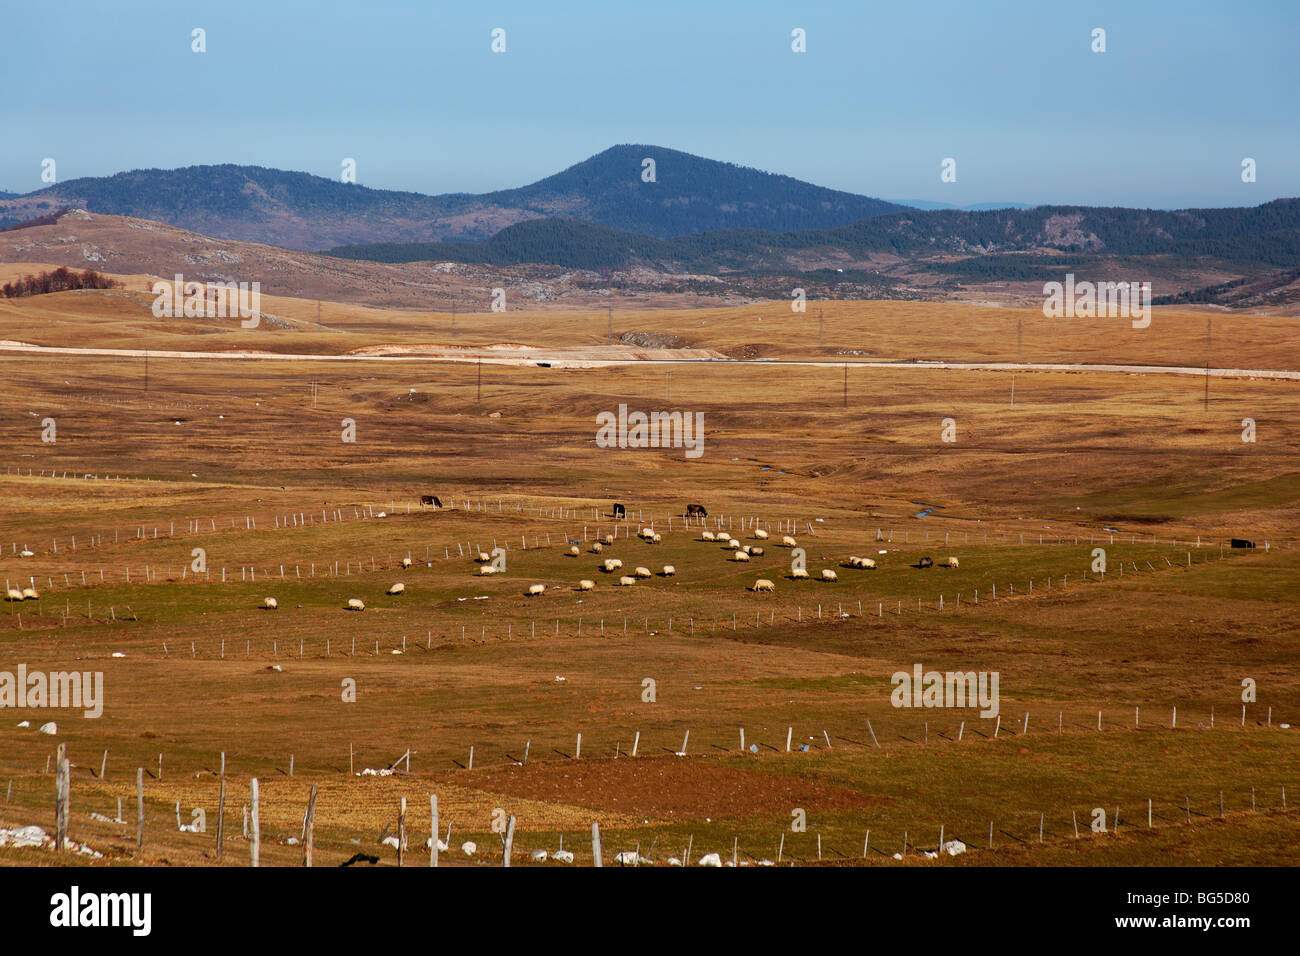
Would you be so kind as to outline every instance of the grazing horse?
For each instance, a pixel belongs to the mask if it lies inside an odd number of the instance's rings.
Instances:
[[[707,510],[701,504],[688,504],[686,510],[686,516],[692,516],[707,517]]]
[[[920,568],[931,568],[934,564],[932,558],[927,556],[920,558],[917,567]]]
[[[440,508],[443,507],[439,498],[434,495],[420,495],[420,504],[423,506],[430,505],[436,508]]]
[[[613,518],[626,518],[626,507],[622,504],[616,502],[613,506]]]

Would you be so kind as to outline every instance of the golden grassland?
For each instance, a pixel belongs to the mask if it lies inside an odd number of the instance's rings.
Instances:
[[[56,743],[67,742],[73,765],[73,837],[105,853],[104,863],[212,864],[220,753],[227,754],[226,864],[248,862],[241,821],[251,776],[262,780],[263,861],[295,865],[308,787],[319,786],[316,862],[330,866],[360,851],[396,862],[380,839],[406,796],[415,859],[429,834],[428,794],[437,792],[454,863],[499,861],[492,810],[516,814],[516,859],[563,844],[589,862],[591,820],[606,834],[606,857],[636,847],[659,863],[684,851],[808,863],[836,864],[1296,863],[1294,800],[1300,689],[1295,650],[1298,496],[1295,382],[1202,378],[1112,373],[1016,373],[991,372],[863,368],[843,369],[724,363],[573,368],[447,363],[149,360],[147,391],[143,358],[5,353],[0,409],[0,576],[41,596],[0,607],[0,669],[104,671],[105,715],[5,710],[0,728],[0,826],[53,822],[53,778],[44,771]],[[151,317],[145,297],[73,293],[0,304],[0,337],[45,345],[341,353],[366,346],[428,342],[598,349],[625,330],[675,334],[692,347],[800,360],[855,349],[864,358],[1203,364],[1207,315],[1159,311],[1146,331],[1114,319],[1047,328],[1041,313],[908,303],[827,303],[820,349],[816,316],[757,309],[458,317],[393,313],[322,304],[322,326],[256,330]],[[890,675],[920,662],[926,669],[1000,672],[1001,722],[970,710],[893,708]],[[703,411],[706,453],[596,448],[595,414],[619,407]],[[1218,367],[1295,368],[1295,340],[1285,319],[1213,315],[1211,360]],[[680,517],[692,501],[764,555],[742,564]],[[620,589],[597,567],[605,557],[674,574]],[[806,552],[809,572],[835,568],[837,582],[790,580],[786,528]],[[145,850],[135,852],[134,768],[147,767]],[[480,578],[472,554],[505,546],[507,573]],[[175,804],[207,811],[208,834],[179,832]],[[314,322],[315,303],[263,300],[265,310]],[[931,862],[941,827],[973,852]],[[410,774],[358,778],[357,770],[388,767],[410,749]],[[0,862],[51,863],[49,852],[4,850]],[[921,556],[960,557],[958,569],[914,567]],[[844,568],[848,555],[877,557],[877,571]],[[624,537],[652,522],[661,545]],[[1234,535],[1255,539],[1255,551],[1220,549]],[[592,538],[618,529],[617,543],[593,554]],[[1259,685],[1242,721],[1242,679]],[[447,508],[420,509],[419,494],[439,494]],[[1106,834],[1088,829],[1097,808],[1106,808]],[[772,595],[747,590],[759,576],[776,582]],[[57,442],[41,442],[43,419],[56,420]],[[806,833],[789,829],[795,808],[807,812]],[[341,441],[343,418],[356,422],[356,442]],[[1244,418],[1256,421],[1256,442],[1241,441]],[[615,500],[633,511],[626,523],[610,516]],[[45,719],[58,720],[57,737],[34,732]],[[356,703],[343,703],[343,681],[356,681]]]

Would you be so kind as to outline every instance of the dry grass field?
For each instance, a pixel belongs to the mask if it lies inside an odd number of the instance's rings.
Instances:
[[[1298,864],[1300,672],[1296,650],[1300,571],[1300,382],[1253,377],[1150,374],[857,367],[853,363],[924,360],[1300,369],[1300,344],[1289,318],[1157,310],[1147,330],[1121,319],[1045,320],[1040,312],[928,303],[833,302],[794,316],[785,303],[713,309],[459,314],[383,311],[263,296],[276,321],[248,331],[229,320],[154,319],[143,275],[118,292],[76,292],[0,302],[0,340],[52,347],[139,350],[139,355],[0,352],[0,578],[40,596],[0,606],[0,670],[104,672],[103,717],[67,710],[0,712],[0,827],[54,823],[54,746],[66,742],[72,765],[72,838],[104,854],[91,864],[213,865],[222,753],[227,786],[223,864],[248,864],[242,818],[253,776],[261,782],[262,862],[298,866],[306,795],[316,785],[315,864],[335,865],[361,852],[392,866],[399,800],[408,799],[409,862],[425,863],[431,792],[452,838],[442,863],[499,865],[494,809],[516,816],[515,866],[561,846],[591,863],[590,823],[600,822],[606,863],[631,850],[659,865],[683,856],[820,865]],[[705,453],[597,447],[595,416],[619,408],[703,412]],[[977,708],[894,708],[890,674],[923,668],[1000,674],[1000,715],[981,719]],[[464,361],[318,361],[297,356],[418,355],[462,349]],[[281,353],[258,360],[143,356],[144,350]],[[135,776],[145,767],[145,848],[136,850]],[[49,850],[0,848],[0,863],[54,863]],[[766,549],[743,564],[702,530]],[[506,572],[480,577],[476,555],[503,547]],[[792,580],[788,533],[805,552],[810,580]],[[970,852],[931,859],[942,834]],[[181,823],[203,809],[207,833],[180,831]],[[653,573],[630,588],[614,585],[639,565]],[[849,555],[875,557],[875,571],[846,567]],[[683,517],[696,501],[709,510],[706,522]],[[1243,714],[1243,679],[1259,688]]]

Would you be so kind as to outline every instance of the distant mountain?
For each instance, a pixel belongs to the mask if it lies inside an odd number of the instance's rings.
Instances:
[[[35,218],[62,206],[158,221],[214,236],[311,250],[347,243],[488,239],[507,226],[537,218],[564,217],[663,238],[730,227],[781,231],[835,227],[904,208],[891,203],[812,185],[795,179],[653,146],[615,146],[559,173],[524,187],[482,194],[427,195],[369,188],[303,173],[251,166],[224,165],[130,171],[106,177],[70,180],[23,196],[0,199],[0,227]],[[654,160],[654,182],[642,181],[645,159]]]
[[[964,206],[942,202],[923,200],[893,200],[896,204],[916,209],[931,210],[986,211],[1004,209],[1028,209],[1035,208],[1033,204],[1009,202],[988,202],[971,204]]]
[[[1090,257],[1162,257],[1162,268],[1191,261],[1223,263],[1254,270],[1300,267],[1300,199],[1286,199],[1255,207],[1161,211],[1122,208],[1050,207],[973,212],[937,210],[884,214],[832,229],[777,232],[758,230],[722,230],[666,239],[565,219],[538,220],[507,227],[484,243],[383,244],[330,249],[336,257],[385,262],[440,260],[505,265],[544,263],[588,270],[639,265],[670,271],[714,273],[739,270],[795,271],[851,265],[882,255],[929,263],[926,268],[980,280],[1031,279],[1058,274],[1066,262],[1061,253]]]
[[[5,200],[18,198],[21,194],[4,191],[0,189],[0,200]]]

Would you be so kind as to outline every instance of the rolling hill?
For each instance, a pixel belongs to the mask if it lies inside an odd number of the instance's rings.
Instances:
[[[1028,279],[1061,272],[1061,253],[1093,257],[1164,257],[1163,267],[1205,261],[1259,270],[1300,266],[1300,200],[1290,198],[1255,207],[1166,211],[1096,207],[1043,207],[972,212],[941,210],[882,214],[841,227],[780,233],[761,230],[723,230],[665,239],[564,219],[537,220],[510,226],[483,243],[419,243],[341,247],[329,251],[334,256],[383,262],[438,260],[506,265],[540,263],[590,269],[643,266],[670,271],[718,273],[730,270],[782,270],[843,266],[885,257],[915,260],[936,259],[938,270],[983,279]]]
[[[529,186],[482,194],[431,195],[375,189],[308,174],[253,166],[219,165],[129,171],[105,177],[70,180],[17,198],[0,199],[0,227],[39,217],[63,206],[160,222],[216,237],[272,244],[295,249],[320,249],[339,244],[486,239],[508,226],[533,219],[561,216],[662,238],[728,228],[762,229],[776,232],[833,227],[904,208],[895,204],[816,186],[788,177],[653,146],[625,145],[612,148]],[[642,182],[643,159],[655,159],[655,182]]]

